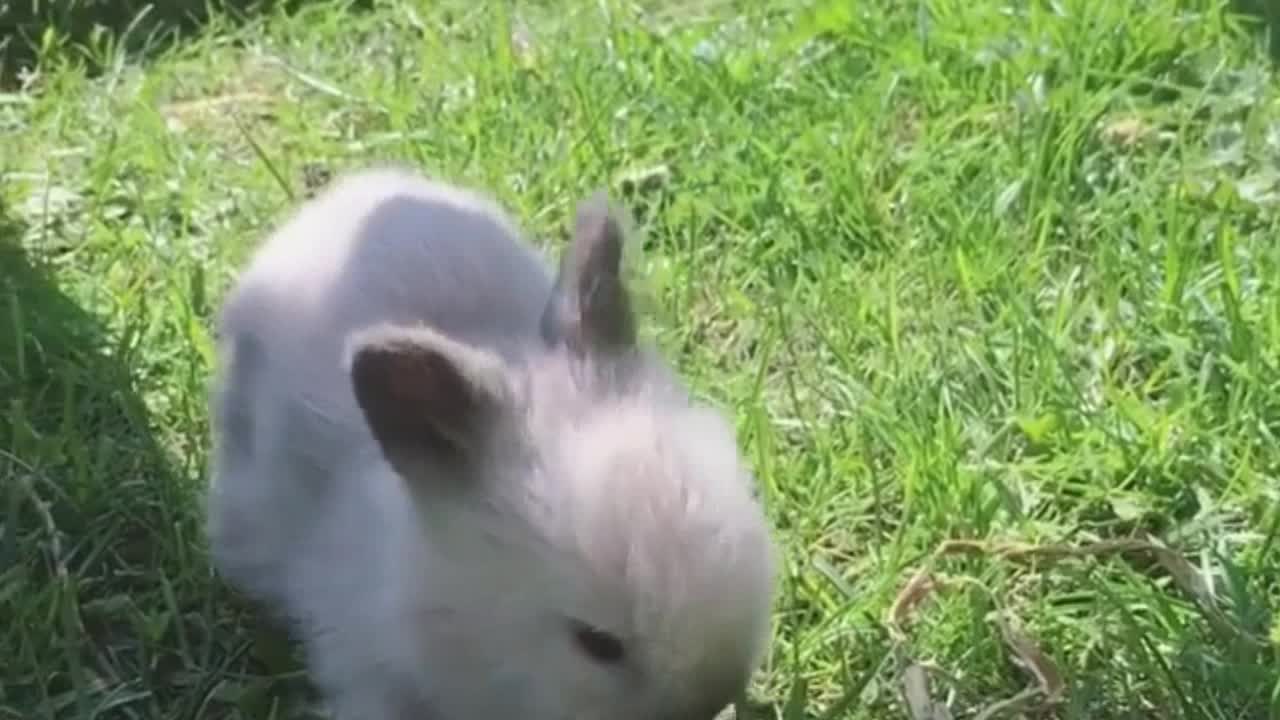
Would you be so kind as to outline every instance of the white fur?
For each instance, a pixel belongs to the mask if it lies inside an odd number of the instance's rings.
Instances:
[[[620,358],[545,342],[538,324],[554,292],[552,271],[490,200],[394,168],[347,175],[302,208],[262,245],[228,297],[219,323],[219,376],[214,390],[215,464],[209,500],[209,532],[216,565],[227,580],[298,626],[312,674],[340,720],[552,720],[657,719],[708,720],[741,690],[764,652],[775,579],[773,544],[729,426],[716,411],[696,405],[658,358],[640,348]],[[396,337],[450,357],[479,396],[495,398],[501,412],[477,439],[483,449],[462,470],[424,454],[420,468],[396,472],[383,454],[352,390],[351,354]],[[574,643],[569,618],[612,632],[624,640],[627,661],[614,666],[593,661]]]

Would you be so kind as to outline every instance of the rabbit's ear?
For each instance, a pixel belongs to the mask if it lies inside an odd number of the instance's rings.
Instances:
[[[383,325],[354,333],[348,344],[348,369],[356,400],[385,457],[402,475],[411,476],[427,459],[464,460],[478,453],[509,398],[509,385],[502,361],[488,352],[458,342],[428,328],[408,328]]]
[[[634,345],[636,341],[635,324],[629,294],[623,281],[621,263],[625,239],[624,222],[602,189],[578,205],[576,225],[569,247],[562,258],[554,290],[542,316],[541,329],[544,338],[549,344],[567,343],[577,351],[623,349]]]

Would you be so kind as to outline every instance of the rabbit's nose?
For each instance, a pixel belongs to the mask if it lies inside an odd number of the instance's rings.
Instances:
[[[691,713],[684,713],[677,715],[664,716],[663,720],[737,720],[737,715],[733,703],[723,707],[718,706]]]
[[[730,704],[712,715],[713,720],[737,720],[737,717],[735,705]]]

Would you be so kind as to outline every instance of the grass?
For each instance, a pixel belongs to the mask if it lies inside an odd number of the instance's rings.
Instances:
[[[606,182],[629,201],[645,233],[642,266],[658,339],[698,391],[735,413],[743,446],[763,484],[787,563],[772,654],[751,691],[757,717],[846,719],[976,717],[1256,719],[1280,716],[1280,85],[1263,37],[1216,1],[1014,3],[982,0],[520,4],[378,0],[359,12],[325,1],[232,22],[216,14],[201,34],[146,57],[127,54],[104,33],[81,45],[48,34],[35,72],[0,97],[0,504],[0,718],[289,718],[302,716],[307,689],[297,666],[257,632],[251,615],[210,572],[201,533],[200,495],[208,460],[206,393],[212,313],[253,244],[307,192],[307,179],[383,161],[406,162],[495,192],[548,247],[560,247],[573,203]]]

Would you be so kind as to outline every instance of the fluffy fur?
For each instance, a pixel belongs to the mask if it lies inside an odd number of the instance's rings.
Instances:
[[[213,394],[215,463],[209,498],[209,533],[216,566],[230,582],[297,626],[313,677],[339,720],[612,719],[709,720],[742,690],[765,650],[775,578],[774,547],[730,427],[715,410],[697,405],[659,357],[637,344],[627,294],[619,275],[622,224],[601,195],[582,203],[573,239],[556,274],[526,242],[511,221],[487,198],[397,169],[376,169],[345,176],[304,206],[263,244],[229,295],[219,321],[219,370]]]

